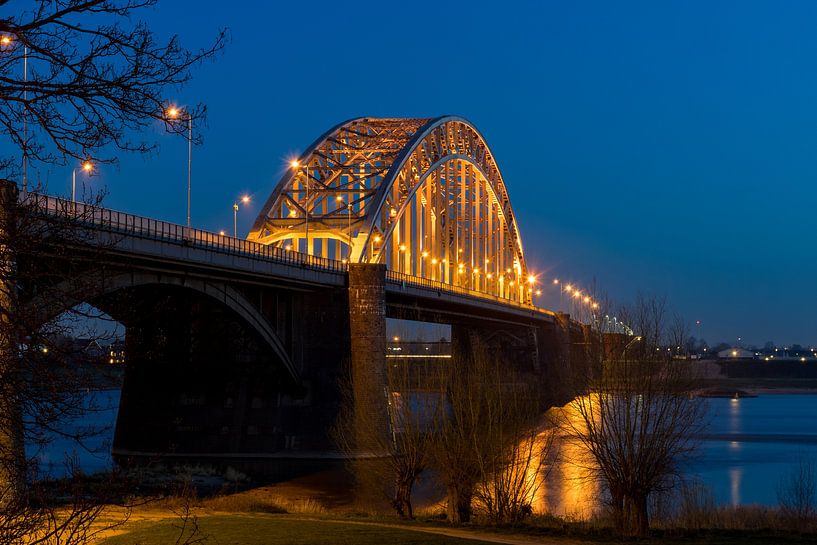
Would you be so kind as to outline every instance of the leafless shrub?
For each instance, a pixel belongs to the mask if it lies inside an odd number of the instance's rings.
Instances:
[[[783,477],[777,487],[777,494],[781,515],[787,523],[800,530],[807,530],[813,528],[817,525],[817,469],[812,459],[801,457],[796,466],[789,474]]]

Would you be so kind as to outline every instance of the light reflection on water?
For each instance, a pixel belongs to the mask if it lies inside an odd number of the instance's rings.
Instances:
[[[792,472],[803,459],[817,463],[817,395],[796,395],[782,394],[738,399],[718,398],[708,400],[708,425],[695,455],[685,466],[685,479],[698,480],[711,489],[718,503],[736,506],[750,504],[776,505],[778,501],[777,490],[780,481]],[[560,460],[550,473],[547,485],[542,487],[544,499],[534,504],[537,510],[563,515],[588,515],[601,506],[601,488],[588,479],[581,468],[581,447],[563,440],[558,445]]]
[[[709,425],[696,456],[686,467],[686,477],[699,479],[713,491],[718,502],[731,505],[756,504],[773,505],[777,503],[776,489],[780,481],[794,469],[801,459],[809,458],[817,464],[817,395],[788,395],[765,395],[755,398],[709,400]],[[546,477],[540,476],[541,484],[533,501],[533,510],[585,518],[601,505],[602,492],[600,485],[588,476],[586,454],[581,446],[558,437],[553,448],[558,455]],[[44,465],[57,474],[65,452],[77,451],[81,468],[88,472],[103,470],[111,466],[109,451],[100,453],[86,453],[68,441],[58,440],[38,456]],[[109,426],[108,433],[101,436],[95,442],[97,446],[110,442],[119,398],[119,391],[100,392],[106,410],[94,413],[89,418],[96,427]]]

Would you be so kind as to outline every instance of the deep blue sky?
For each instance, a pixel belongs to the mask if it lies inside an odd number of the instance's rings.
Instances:
[[[201,0],[195,3],[166,1],[144,15],[163,34],[178,32],[186,46],[203,45],[221,25],[230,28],[233,40],[223,57],[198,71],[194,83],[174,97],[180,103],[203,101],[209,105],[209,126],[203,128],[204,144],[194,150],[193,222],[200,227],[231,230],[233,198],[247,191],[256,204],[240,214],[240,228],[245,232],[279,177],[285,161],[336,122],[357,116],[434,116],[454,113],[468,118],[483,132],[503,171],[520,225],[530,269],[587,285],[593,281],[614,299],[626,301],[639,291],[663,294],[691,321],[702,320],[701,332],[707,340],[817,344],[814,312],[817,302],[817,10],[816,2],[617,2],[541,1],[519,2],[266,2]],[[108,185],[108,206],[179,222],[185,219],[186,150],[184,140],[159,134],[160,152],[148,158],[123,157],[119,168],[109,167],[94,182]],[[48,173],[51,192],[71,189],[69,168]]]

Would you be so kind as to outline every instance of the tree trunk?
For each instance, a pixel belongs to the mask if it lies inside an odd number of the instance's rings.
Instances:
[[[616,532],[620,535],[624,535],[626,526],[625,522],[624,501],[624,495],[617,491],[610,490],[611,498],[611,510]]]
[[[0,506],[8,504],[19,499],[25,484],[25,465],[22,414],[19,399],[19,371],[17,329],[12,313],[15,307],[16,284],[14,277],[16,266],[8,244],[0,242],[0,304]],[[17,189],[13,183],[6,180],[0,180],[0,241],[6,240],[12,236],[13,220],[11,216],[16,205]]]
[[[471,514],[472,491],[470,487],[459,485],[449,485],[447,488],[448,504],[447,509],[447,515],[450,523],[454,524],[458,524],[470,522]]]
[[[636,494],[634,495],[626,495],[624,499],[623,520],[623,534],[630,537],[643,537],[647,535],[649,527],[648,511],[647,504],[647,494]]]

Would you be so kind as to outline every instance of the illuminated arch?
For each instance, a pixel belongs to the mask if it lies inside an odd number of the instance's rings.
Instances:
[[[336,125],[315,141],[281,179],[259,214],[248,239],[325,257],[364,263],[385,263],[390,270],[455,285],[517,301],[529,303],[531,293],[521,239],[502,175],[484,138],[472,124],[461,117],[449,116],[430,119],[358,118]]]

